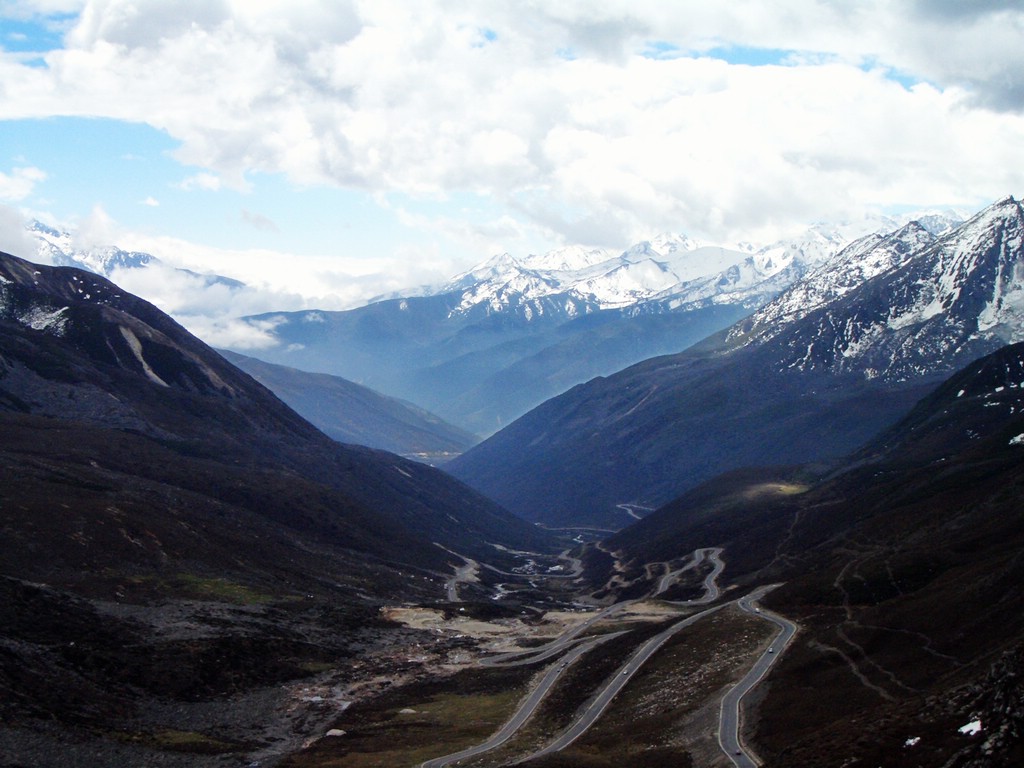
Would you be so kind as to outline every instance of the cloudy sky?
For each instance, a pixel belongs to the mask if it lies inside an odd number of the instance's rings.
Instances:
[[[243,279],[264,291],[248,309],[277,300],[281,308],[349,306],[377,293],[446,277],[501,251],[521,256],[567,244],[599,245],[614,252],[663,231],[683,232],[708,241],[767,241],[809,222],[929,207],[980,208],[1003,195],[1024,193],[1024,4],[1019,0],[544,0],[0,0],[0,247],[18,252],[17,220],[32,217],[75,231],[81,242],[145,249],[173,263]]]

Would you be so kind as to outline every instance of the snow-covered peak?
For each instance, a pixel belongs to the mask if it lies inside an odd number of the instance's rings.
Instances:
[[[608,261],[611,257],[606,250],[588,248],[584,246],[573,245],[555,249],[541,255],[531,255],[524,260],[524,265],[531,269],[558,272],[569,272],[583,270]]]
[[[623,258],[632,262],[640,261],[646,259],[670,259],[679,254],[696,250],[704,244],[683,234],[669,233],[663,233],[647,241],[643,241],[632,246],[623,253]]]
[[[57,266],[67,266],[79,268],[110,278],[115,270],[139,268],[160,263],[157,258],[148,253],[128,251],[112,246],[85,248],[76,248],[72,234],[65,232],[61,232],[38,221],[32,221],[28,227],[29,233],[34,236],[37,242],[37,255],[40,261],[52,263]]]
[[[28,232],[37,242],[36,261],[57,266],[78,268],[112,279],[118,270],[130,270],[161,266],[163,262],[149,253],[134,251],[126,251],[113,245],[84,248],[77,248],[72,234],[57,230],[38,221],[32,221],[27,228]],[[187,274],[202,281],[206,285],[220,284],[233,290],[243,287],[244,283],[234,279],[214,274],[202,274],[183,269],[174,269],[179,273]]]
[[[480,305],[490,312],[513,311],[522,303],[558,299],[562,306],[592,310],[626,308],[659,301],[662,310],[719,303],[735,303],[758,308],[826,261],[852,241],[874,232],[890,232],[900,225],[896,219],[878,216],[866,216],[858,220],[836,224],[816,224],[790,238],[759,248],[748,242],[737,248],[706,244],[682,234],[665,233],[627,248],[617,256],[581,246],[570,246],[519,259],[507,253],[499,254],[427,294],[461,293],[458,313],[466,313]],[[948,227],[953,214],[933,213],[927,229],[938,231]],[[846,282],[850,285],[878,272],[866,264],[858,274],[851,274]]]
[[[800,281],[752,316],[742,332],[735,328],[731,335],[734,339],[746,334],[749,338],[770,338],[786,324],[805,316],[810,312],[837,299],[875,276],[900,265],[936,238],[915,221],[888,235],[870,234],[857,240],[830,257],[823,260]]]
[[[756,313],[730,334],[733,342],[777,350],[779,370],[824,371],[902,382],[947,372],[1008,343],[1024,341],[1024,213],[1019,202],[1007,197],[937,239],[921,225],[912,223],[887,236],[873,236],[854,243],[805,280]]]

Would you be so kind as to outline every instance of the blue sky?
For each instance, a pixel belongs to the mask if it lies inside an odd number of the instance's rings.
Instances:
[[[352,305],[384,291],[443,279],[502,251],[523,255],[575,243],[617,251],[660,232],[676,230],[710,242],[769,241],[814,221],[855,217],[865,212],[951,206],[971,209],[1024,189],[1024,14],[1015,2],[957,3],[814,0],[709,2],[647,0],[536,4],[476,0],[324,0],[179,0],[0,0],[0,245],[17,242],[17,222],[36,217],[79,234],[80,240],[148,250],[173,263],[277,288],[265,300],[333,308]]]

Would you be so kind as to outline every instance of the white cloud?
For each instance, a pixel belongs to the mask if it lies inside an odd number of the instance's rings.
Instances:
[[[187,191],[197,190],[214,191],[221,189],[223,185],[220,177],[214,174],[205,172],[194,175],[182,180],[177,186],[181,189]]]
[[[101,205],[95,205],[89,215],[80,221],[73,232],[72,243],[74,248],[85,250],[108,246],[119,242],[120,231],[116,223]]]
[[[737,0],[733,2],[622,0],[516,4],[479,1],[190,0],[172,4],[155,0],[91,0],[67,40],[68,49],[47,54],[45,69],[0,56],[0,111],[13,118],[59,114],[96,115],[150,123],[182,142],[176,158],[203,170],[182,182],[183,189],[247,189],[254,173],[285,173],[297,184],[333,184],[379,193],[393,192],[439,200],[458,190],[493,199],[523,228],[544,230],[551,239],[616,247],[656,231],[684,229],[707,237],[731,237],[761,227],[808,221],[868,206],[961,204],[974,207],[1019,188],[1024,159],[1024,12],[1010,2],[975,3],[970,13],[954,2],[918,3]],[[697,56],[726,48],[736,60],[753,48],[783,51],[787,66],[750,67]],[[656,42],[673,55],[647,57]]]
[[[221,275],[246,283],[245,290],[231,292],[215,285],[208,291],[199,283],[170,280],[165,287],[156,279],[139,286],[140,294],[180,320],[186,315],[198,315],[207,310],[219,319],[275,311],[290,311],[315,308],[330,310],[346,309],[361,305],[373,297],[406,288],[412,285],[442,282],[453,274],[453,263],[432,249],[414,252],[407,250],[385,257],[345,257],[334,254],[308,255],[265,249],[242,250],[219,248],[170,237],[159,237],[123,231],[118,233],[116,241],[121,248],[151,253],[167,265],[200,273]],[[201,297],[189,297],[187,289],[202,293]]]
[[[19,211],[6,205],[0,204],[0,251],[23,258],[36,259],[36,243],[27,233],[25,219]]]
[[[23,200],[31,195],[34,189],[35,185],[45,180],[47,176],[46,172],[34,167],[29,166],[13,168],[10,174],[0,172],[0,200],[5,200],[13,202]]]
[[[151,196],[148,196],[142,200],[141,204],[148,207],[159,207],[160,203],[157,199]]]

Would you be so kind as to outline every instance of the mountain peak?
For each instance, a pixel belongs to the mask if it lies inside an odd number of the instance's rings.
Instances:
[[[675,233],[662,233],[649,240],[635,244],[623,254],[624,258],[631,261],[647,258],[667,258],[677,254],[693,251],[701,247],[703,243],[692,239],[683,234]]]

